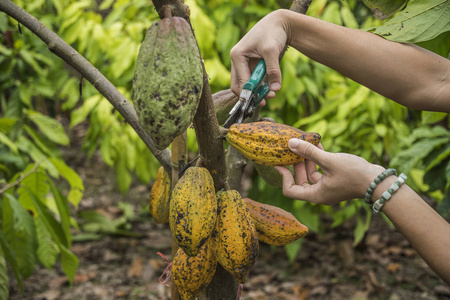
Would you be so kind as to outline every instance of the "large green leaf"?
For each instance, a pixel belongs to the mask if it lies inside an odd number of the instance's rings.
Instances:
[[[35,250],[37,246],[36,235],[33,219],[29,214],[12,195],[6,194],[3,200],[2,207],[3,229],[6,239],[16,255],[20,274],[25,278],[30,276],[35,267],[36,263]]]
[[[79,265],[79,261],[77,257],[70,250],[65,247],[61,245],[60,244],[61,256],[61,265],[64,272],[69,279],[69,280],[72,285],[74,277]]]
[[[69,145],[69,139],[64,130],[63,126],[57,120],[39,113],[37,112],[28,111],[28,116],[38,127],[43,134],[51,141],[60,145]]]
[[[37,216],[35,219],[36,230],[37,234],[38,243],[37,256],[39,260],[45,267],[49,269],[54,266],[57,258],[60,251],[57,245],[53,240],[50,233],[45,226],[41,216]]]
[[[9,297],[9,284],[8,269],[7,271],[5,256],[0,246],[0,299],[8,299]]]
[[[0,247],[3,252],[5,257],[12,269],[12,270],[20,291],[22,292],[23,290],[23,282],[22,277],[19,271],[19,265],[18,260],[16,254],[14,250],[8,242],[2,230],[0,230]]]
[[[70,283],[72,284],[75,273],[78,267],[79,262],[75,255],[67,248],[68,243],[66,239],[60,224],[56,222],[54,218],[46,209],[40,202],[32,192],[33,191],[28,190],[31,198],[40,216],[42,216],[42,220],[46,228],[50,233],[52,237],[53,241],[55,241],[58,247],[61,252],[61,260],[62,268],[66,275],[69,279]]]
[[[399,42],[405,42],[416,43],[430,40],[445,32],[450,30],[450,0],[432,0],[428,1],[422,0],[410,0],[406,8],[389,20],[380,26],[368,29],[368,31],[379,35],[387,39]]]

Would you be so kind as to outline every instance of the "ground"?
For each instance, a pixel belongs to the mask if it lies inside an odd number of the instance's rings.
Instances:
[[[283,247],[271,247],[262,243],[258,260],[244,286],[242,300],[283,299],[330,299],[334,300],[345,299],[359,300],[370,299],[406,300],[425,299],[431,300],[450,299],[450,288],[437,277],[402,236],[379,216],[375,216],[363,242],[353,248],[353,225],[351,221],[337,228],[326,230],[323,235],[311,233],[304,238],[303,246],[294,263],[289,263]],[[157,253],[161,253],[171,260],[171,243],[168,224],[156,225],[148,214],[142,212],[151,187],[135,181],[129,191],[123,196],[116,188],[114,173],[104,165],[97,154],[88,160],[75,151],[64,154],[83,179],[86,191],[78,211],[94,210],[112,219],[120,216],[119,202],[131,203],[137,217],[127,220],[132,231],[141,235],[137,237],[126,237],[118,235],[104,235],[98,239],[74,242],[72,250],[81,261],[72,288],[59,265],[51,270],[40,267],[24,283],[24,293],[22,298],[16,285],[12,282],[10,299],[38,300],[149,299],[169,299],[170,288],[158,281],[168,264]]]

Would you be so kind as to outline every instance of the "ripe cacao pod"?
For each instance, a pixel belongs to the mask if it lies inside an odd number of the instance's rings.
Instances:
[[[215,273],[217,262],[210,238],[208,240],[200,249],[198,254],[192,257],[185,254],[183,250],[179,248],[173,260],[171,270],[174,282],[177,287],[180,296],[182,300],[194,300],[211,281]]]
[[[316,145],[320,142],[321,136],[317,133],[305,132],[297,128],[282,124],[264,121],[262,122],[244,123],[232,125],[226,135],[226,139],[230,144],[241,152],[244,156],[258,164],[270,166],[283,166],[292,165],[302,161],[304,158],[297,155],[289,150],[288,145],[289,139],[294,138],[301,139]]]
[[[213,179],[207,169],[202,167],[191,167],[186,170],[184,174],[177,182],[172,192],[170,203],[169,225],[173,236],[179,245],[188,256],[196,256],[200,248],[212,234],[215,226],[217,215],[217,204]]]
[[[256,261],[259,251],[259,244],[255,227],[245,204],[242,198],[238,192],[234,190],[220,191],[216,195],[218,203],[218,216],[215,230],[213,234],[214,246],[217,260],[221,265],[241,283],[245,282],[252,268]]]
[[[169,214],[170,208],[169,204],[170,196],[170,190],[171,182],[168,173],[161,166],[158,171],[157,176],[150,193],[149,202],[149,207],[150,213],[154,219],[157,224],[169,223]]]
[[[163,149],[169,146],[175,137],[184,132],[191,124],[199,103],[203,85],[203,70],[200,56],[196,41],[190,26],[185,19],[178,17],[173,17],[155,21],[148,30],[140,48],[136,64],[133,83],[133,100],[139,121],[144,130],[152,137],[158,149]]]
[[[263,242],[271,245],[282,246],[289,244],[300,238],[304,237],[308,232],[308,228],[302,224],[290,213],[278,207],[266,204],[263,204],[245,197],[244,201],[254,222],[258,235],[258,239]]]

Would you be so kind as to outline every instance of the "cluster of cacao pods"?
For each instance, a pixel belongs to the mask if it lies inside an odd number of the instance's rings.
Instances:
[[[279,246],[286,245],[306,235],[308,231],[307,227],[303,225],[291,214],[277,207],[257,202],[247,198],[243,199],[237,191],[231,190],[215,192],[213,180],[208,170],[202,167],[190,167],[178,181],[170,194],[163,188],[168,176],[161,168],[151,192],[149,207],[154,220],[167,220],[167,215],[173,238],[178,242],[179,248],[172,262],[172,275],[179,292],[181,299],[195,299],[213,278],[218,261],[239,283],[244,283],[257,259],[259,250],[259,241],[269,244]],[[169,210],[167,213],[167,205],[170,201]]]

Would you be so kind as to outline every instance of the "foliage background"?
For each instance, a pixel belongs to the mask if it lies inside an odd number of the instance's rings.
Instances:
[[[134,176],[144,183],[151,183],[160,165],[132,129],[95,88],[86,82],[60,59],[51,53],[42,41],[5,14],[0,14],[0,29],[2,33],[0,48],[0,190],[0,293],[5,294],[8,281],[5,260],[10,264],[17,282],[29,276],[38,263],[48,268],[54,267],[59,257],[64,272],[72,280],[78,265],[78,260],[69,249],[74,235],[82,229],[73,217],[83,196],[84,187],[80,176],[65,163],[61,153],[71,147],[69,135],[78,126],[87,126],[88,130],[80,145],[88,158],[97,151],[116,174],[118,188],[123,194],[127,191]],[[445,216],[450,210],[450,146],[449,119],[447,114],[415,111],[401,106],[346,78],[337,72],[313,61],[291,48],[282,59],[283,88],[262,110],[262,115],[307,131],[319,132],[323,138],[323,147],[329,151],[353,153],[379,165],[395,167],[409,176],[408,183],[417,191],[433,198],[438,204],[438,211]],[[126,97],[130,100],[134,66],[139,48],[147,29],[158,16],[147,0],[80,0],[17,0],[17,4],[56,32],[98,68]],[[292,2],[287,0],[208,0],[184,1],[190,7],[192,24],[203,56],[213,93],[230,87],[230,49],[263,16],[278,8],[288,8]],[[359,242],[370,224],[371,216],[369,209],[358,200],[343,203],[335,208],[286,199],[279,189],[266,184],[254,171],[249,196],[259,201],[273,204],[290,211],[313,232],[324,232],[320,217],[324,215],[330,216],[334,228],[350,218],[355,219],[355,245]],[[374,18],[362,1],[314,0],[308,11],[309,15],[343,26],[371,30],[388,38],[389,27],[373,27],[394,24],[402,12],[383,22]],[[415,39],[417,43],[443,56],[449,56],[450,35],[446,26],[429,40]],[[188,129],[188,143],[191,154],[197,151],[194,130]],[[300,240],[286,247],[289,257],[293,259],[301,247]],[[416,20],[409,20],[411,26],[432,18],[428,15]],[[448,1],[429,1],[430,5],[448,5]],[[85,218],[96,219],[94,215],[84,214]],[[112,224],[109,233],[117,228]]]

